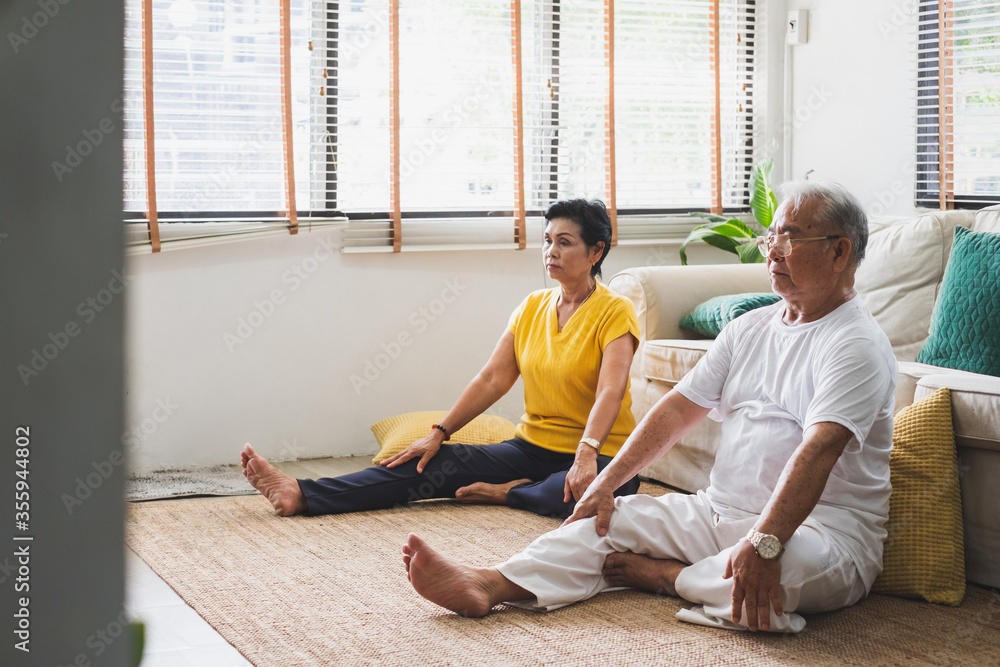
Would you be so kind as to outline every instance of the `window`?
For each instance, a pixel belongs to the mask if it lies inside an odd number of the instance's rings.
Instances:
[[[981,0],[921,0],[919,15],[916,184],[916,201],[918,205],[939,208],[977,208],[1000,201],[1000,73],[1000,4]]]
[[[279,61],[281,56],[277,2],[190,0],[152,0],[155,120],[156,199],[160,215],[183,214],[186,218],[259,216],[272,217],[284,209],[281,106]],[[143,128],[141,1],[126,1],[125,162],[125,211],[140,212],[146,207]],[[298,173],[302,176],[296,180],[297,201],[307,202],[306,208],[323,209],[323,186],[309,170],[310,146],[321,146],[326,119],[314,109],[309,92],[319,64],[305,48],[293,50],[293,119]],[[312,25],[305,0],[292,2],[292,39],[295,44],[307,45]]]
[[[343,211],[351,222],[344,239],[347,247],[397,249],[462,244],[511,246],[523,232],[524,217],[534,221],[551,201],[569,197],[601,198],[612,208],[622,242],[683,234],[691,222],[669,216],[696,211],[745,208],[753,152],[754,0],[436,0],[432,3],[401,0],[126,0],[126,210],[139,218],[148,207],[144,139],[142,10],[151,2],[156,213],[165,220],[285,220],[288,196],[285,186],[280,59],[284,48],[289,55],[295,203],[299,216],[325,217]],[[291,42],[283,47],[279,29],[279,4],[289,3]]]

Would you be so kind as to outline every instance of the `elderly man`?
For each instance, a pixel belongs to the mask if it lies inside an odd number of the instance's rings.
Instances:
[[[499,602],[543,610],[555,609],[611,589],[629,587],[681,596],[697,606],[678,613],[680,619],[722,628],[798,632],[806,625],[799,613],[815,613],[849,606],[865,596],[880,571],[890,490],[889,472],[896,363],[887,339],[854,290],[855,271],[864,254],[868,234],[866,215],[856,199],[840,186],[800,183],[788,185],[767,237],[758,240],[779,303],[745,314],[728,325],[700,363],[648,413],[611,465],[594,480],[564,525],[534,541],[525,551],[494,568],[472,568],[449,561],[413,534],[403,549],[409,579],[419,594],[462,615],[482,616]],[[691,495],[612,497],[615,489],[664,452],[705,416],[722,421],[722,438],[707,490]]]

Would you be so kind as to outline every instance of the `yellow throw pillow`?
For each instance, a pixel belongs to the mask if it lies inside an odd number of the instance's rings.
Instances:
[[[963,599],[966,585],[962,509],[949,389],[942,388],[900,411],[895,417],[890,469],[892,492],[887,528],[888,534],[883,557],[883,570],[872,587],[874,592],[924,599],[931,602],[958,606]]]
[[[380,451],[373,459],[373,464],[377,465],[383,460],[401,451],[418,439],[428,435],[433,424],[437,423],[445,417],[447,411],[426,411],[401,414],[381,421],[370,427],[380,447]],[[480,415],[458,431],[450,435],[449,442],[476,445],[498,443],[514,437],[515,425],[508,420],[501,417],[489,415]]]

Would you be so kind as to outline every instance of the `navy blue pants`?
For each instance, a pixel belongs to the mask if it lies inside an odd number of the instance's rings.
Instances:
[[[454,498],[456,490],[476,482],[500,484],[524,478],[533,480],[512,488],[508,494],[508,506],[533,512],[545,516],[568,517],[572,512],[576,502],[563,502],[565,477],[575,459],[573,454],[554,452],[531,444],[519,437],[496,444],[488,445],[445,444],[427,464],[423,473],[416,473],[417,457],[393,469],[378,466],[340,477],[313,480],[299,479],[298,483],[307,501],[306,515],[334,514],[387,508],[425,499]],[[615,492],[616,496],[636,494],[639,484],[638,477],[633,477]],[[602,470],[613,460],[610,456],[598,456],[598,469]]]

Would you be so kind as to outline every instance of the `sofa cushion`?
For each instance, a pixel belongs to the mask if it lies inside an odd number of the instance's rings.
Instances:
[[[920,362],[992,375],[1000,376],[1000,295],[1000,234],[976,233],[959,227],[955,232],[955,241],[939,298],[934,310],[929,339],[916,358]]]
[[[673,385],[680,381],[697,363],[706,352],[713,342],[711,339],[690,340],[674,340],[657,340],[647,341],[642,352],[643,356],[641,364],[642,373],[646,380],[665,382]]]
[[[1000,394],[1000,380],[979,374],[961,370],[951,369],[924,363],[903,361],[898,363],[898,374],[895,395],[895,408],[897,412],[916,400],[915,393],[922,379],[929,376],[940,375],[949,379],[946,384],[938,385],[952,387],[967,386],[963,383],[975,383],[986,380],[994,393]]]
[[[1000,378],[949,371],[943,374],[931,375],[920,378],[916,391],[917,401],[943,387],[950,387],[956,444],[958,451],[965,534],[966,576],[971,581],[994,587],[1000,587],[1000,570],[997,566],[997,555],[1000,551],[1000,515],[997,511],[996,479],[1000,479]]]
[[[948,388],[942,388],[896,414],[890,465],[892,490],[883,558],[883,570],[872,587],[874,592],[922,598],[928,601],[953,605],[959,605],[965,593],[965,563],[961,499]]]
[[[1000,233],[1000,205],[995,205],[990,207],[984,208],[976,212],[975,221],[972,227],[973,231],[977,232]]]
[[[681,320],[680,327],[684,329],[694,331],[710,338],[716,338],[724,326],[737,317],[755,309],[772,304],[778,301],[780,297],[772,293],[750,293],[727,295],[715,297],[698,305],[693,311]]]
[[[908,219],[873,222],[865,259],[857,270],[856,289],[889,339],[896,357],[902,361],[913,361],[928,337],[933,310],[950,252],[952,237],[956,226],[970,227],[975,217],[971,211],[950,211],[934,213]]]
[[[955,437],[957,444],[1000,452],[1000,378],[969,373],[939,372],[944,369],[938,369],[938,373],[922,377],[918,380],[913,399],[918,400],[942,388],[950,388]]]

